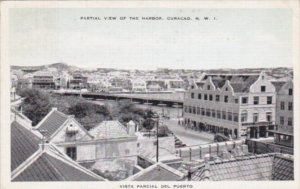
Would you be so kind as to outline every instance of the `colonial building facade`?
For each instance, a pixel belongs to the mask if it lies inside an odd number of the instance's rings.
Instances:
[[[293,82],[294,81],[290,80],[289,81],[281,83],[275,83],[273,84],[277,86],[278,91],[277,95],[276,112],[276,130],[272,132],[274,132],[275,143],[286,146],[293,147],[294,142],[292,141],[294,140],[293,133]]]
[[[274,129],[276,101],[276,92],[275,88],[267,78],[267,76],[263,71],[260,75],[250,74],[225,74],[205,75],[200,82],[195,83],[185,95],[184,104],[184,124],[199,130],[212,132],[215,133],[221,133],[229,137],[236,138],[244,137],[251,138],[268,137],[269,132],[267,131]]]

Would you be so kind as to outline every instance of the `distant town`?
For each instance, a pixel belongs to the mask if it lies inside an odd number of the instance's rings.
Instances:
[[[178,181],[273,180],[294,180],[293,77],[293,68],[275,68],[214,69],[208,70],[195,70],[160,68],[153,70],[131,70],[107,68],[84,69],[64,63],[55,63],[50,65],[36,66],[11,66],[11,181]]]

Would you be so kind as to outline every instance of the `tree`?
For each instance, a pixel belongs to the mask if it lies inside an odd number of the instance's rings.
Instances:
[[[51,108],[50,99],[48,94],[40,90],[36,89],[25,89],[20,92],[20,96],[21,96],[25,98],[23,106],[22,104],[23,113],[32,121],[32,125],[35,126],[36,125],[47,115]]]
[[[149,133],[149,138],[150,136],[150,132],[154,127],[156,122],[152,119],[150,118],[149,118],[145,120],[142,125],[143,125],[143,129],[144,127]]]
[[[158,131],[158,136],[161,137],[168,136],[169,132],[169,130],[167,126],[165,125],[161,125],[163,126],[159,126]]]

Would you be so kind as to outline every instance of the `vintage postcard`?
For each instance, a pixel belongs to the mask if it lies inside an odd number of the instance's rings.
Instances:
[[[168,189],[199,188],[299,188],[299,71],[299,1],[93,1],[1,1],[1,188],[51,188],[56,187],[149,189],[164,188]]]

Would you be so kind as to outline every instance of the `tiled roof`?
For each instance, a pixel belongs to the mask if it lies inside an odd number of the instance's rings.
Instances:
[[[275,154],[263,154],[261,155],[236,157],[235,159],[225,160],[214,162],[211,161],[198,167],[193,171],[191,180],[194,181],[213,180],[211,181],[232,180],[253,180],[257,181],[262,180],[293,180],[293,160],[285,160],[279,157]]]
[[[100,180],[75,167],[65,162],[46,153],[43,153],[42,155],[31,164],[15,178],[14,179],[13,181],[95,181]]]
[[[281,155],[276,155],[275,157],[274,155],[273,170],[272,180],[294,180],[294,161],[290,158],[285,157]]]
[[[117,138],[130,137],[127,132],[125,126],[124,126],[118,121],[104,121],[100,123],[100,124],[89,131],[90,134],[96,138],[94,139],[104,139]]]
[[[41,139],[30,131],[25,128],[17,122],[15,120],[11,125],[11,172],[15,169],[22,163],[32,155],[39,149],[39,144],[41,140]]]
[[[127,180],[136,181],[175,181],[182,180],[182,179],[184,176],[184,174],[171,167],[168,166],[160,162],[161,163],[157,163],[147,168],[128,178]]]
[[[230,80],[230,83],[235,93],[236,92],[241,92],[241,93],[245,92],[249,92],[251,84],[252,85],[256,80],[257,82],[257,80],[259,76],[257,75],[251,75],[249,76],[242,76],[238,79],[235,77],[231,79],[233,80]]]
[[[38,129],[40,130],[44,130],[47,131],[44,135],[47,137],[51,137],[63,124],[64,123],[65,123],[68,118],[68,116],[56,110],[52,110],[45,118],[45,119],[41,121],[42,122],[38,125]]]
[[[220,76],[216,75],[214,76],[210,76],[212,79],[212,81],[216,88],[222,88],[227,80],[231,82],[230,83],[234,91],[240,93],[249,92],[250,86],[258,79],[259,75],[236,75]]]
[[[272,82],[272,83],[274,86],[276,90],[276,92],[278,92],[286,82],[280,82],[276,81],[278,82]]]

